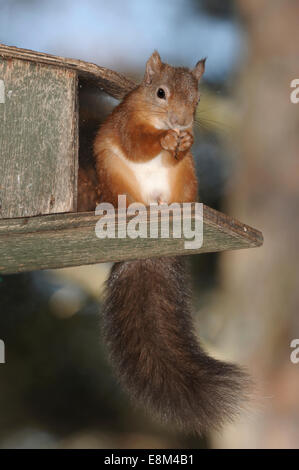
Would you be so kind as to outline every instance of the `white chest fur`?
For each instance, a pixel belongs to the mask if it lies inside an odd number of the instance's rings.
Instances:
[[[169,183],[169,168],[163,163],[162,154],[159,154],[148,162],[141,163],[137,163],[129,161],[129,167],[134,173],[140,187],[141,192],[145,201],[149,204],[152,202],[156,202],[160,199],[162,201],[167,202],[169,197],[170,190]]]
[[[168,202],[170,194],[170,168],[164,163],[162,154],[159,154],[151,160],[146,162],[133,162],[118,154],[124,161],[134,174],[139,185],[139,189],[146,204],[160,201],[164,202]]]

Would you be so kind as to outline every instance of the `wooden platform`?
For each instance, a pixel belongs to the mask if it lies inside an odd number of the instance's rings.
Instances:
[[[95,226],[100,217],[90,213],[73,213],[24,218],[0,220],[0,273],[13,273],[40,269],[59,268],[69,266],[161,256],[182,255],[255,247],[262,245],[263,239],[261,232],[204,205],[203,210],[203,245],[197,250],[184,249],[185,237],[177,239],[171,238],[172,230],[172,220],[171,215],[169,220],[170,230],[170,239],[160,237],[156,239],[150,238],[125,239],[114,238],[98,239],[95,233]]]

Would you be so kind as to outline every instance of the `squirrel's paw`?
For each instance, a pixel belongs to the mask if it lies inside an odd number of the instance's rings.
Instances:
[[[190,149],[193,143],[193,137],[191,133],[187,131],[178,132],[173,130],[169,130],[161,139],[161,144],[162,148],[169,151],[174,153],[176,159],[177,158],[182,157],[185,152]]]
[[[161,139],[161,145],[164,150],[168,150],[173,152],[177,149],[179,142],[179,134],[175,131],[173,130],[169,130]]]
[[[178,152],[184,152],[191,148],[191,147],[193,143],[193,137],[191,133],[187,131],[182,131],[179,136],[178,148]]]

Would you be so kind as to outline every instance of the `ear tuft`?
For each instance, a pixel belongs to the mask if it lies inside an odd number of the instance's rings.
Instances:
[[[204,58],[198,61],[195,67],[192,71],[193,74],[196,78],[199,81],[203,74],[204,74],[205,68],[205,63],[207,59],[207,57]]]
[[[156,74],[160,73],[162,65],[162,62],[159,53],[155,50],[148,60],[146,64],[146,67],[144,79],[146,84],[150,85],[152,81],[152,77]]]

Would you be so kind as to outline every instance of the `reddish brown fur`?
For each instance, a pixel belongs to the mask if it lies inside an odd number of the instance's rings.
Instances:
[[[138,162],[147,161],[164,151],[163,159],[170,168],[172,190],[169,202],[180,202],[195,201],[197,197],[197,183],[192,155],[187,148],[177,152],[177,158],[174,158],[176,146],[168,151],[162,148],[161,140],[167,136],[173,137],[171,130],[158,130],[143,121],[145,113],[141,112],[131,111],[131,101],[138,103],[138,89],[129,95],[125,99],[114,111],[99,131],[94,145],[97,172],[100,183],[101,201],[116,203],[118,194],[127,194],[129,203],[134,202],[141,202],[146,204],[138,190],[138,185],[132,172],[111,151],[112,143],[118,146],[130,160]]]
[[[94,143],[94,150],[97,172],[100,183],[102,201],[116,203],[118,194],[127,194],[129,203],[135,201],[145,203],[137,187],[136,180],[130,171],[114,155],[112,146],[119,148],[128,160],[136,162],[144,162],[150,160],[163,151],[164,162],[170,167],[171,193],[168,203],[194,201],[197,197],[197,183],[192,155],[190,149],[193,142],[192,125],[194,114],[199,97],[198,88],[198,81],[203,71],[203,62],[199,62],[197,68],[192,72],[184,68],[175,68],[161,62],[155,52],[148,63],[144,79],[140,86],[128,94],[120,105],[116,107],[99,131]],[[161,84],[169,93],[168,101],[159,101],[156,97],[156,89]],[[186,130],[178,132],[167,126],[169,119],[177,119],[178,126],[191,124]],[[157,129],[154,124],[159,121],[166,125],[164,129]]]
[[[243,386],[247,377],[236,367],[209,357],[200,346],[193,332],[183,260],[176,258],[166,258],[117,263],[113,268],[107,284],[107,295],[104,308],[105,332],[111,356],[122,383],[138,401],[148,406],[153,413],[189,430],[200,432],[208,428],[220,425],[225,420],[233,417],[244,397]],[[198,81],[204,70],[204,61],[200,61],[193,71],[183,68],[175,68],[162,63],[158,54],[154,53],[148,61],[144,81],[123,100],[99,130],[94,145],[97,175],[99,180],[101,200],[116,205],[118,194],[127,194],[127,203],[136,202],[146,203],[142,187],[138,182],[136,174],[128,162],[149,162],[158,155],[167,171],[170,191],[167,203],[196,201],[197,195],[197,183],[192,155],[190,149],[193,142],[192,131],[193,118],[199,96]],[[165,102],[157,99],[157,90],[160,86],[167,91]]]
[[[97,177],[96,173],[92,167],[85,168],[79,168],[78,177],[78,198],[77,209],[79,212],[86,211],[90,211],[94,210],[96,206],[100,201],[100,196]]]

